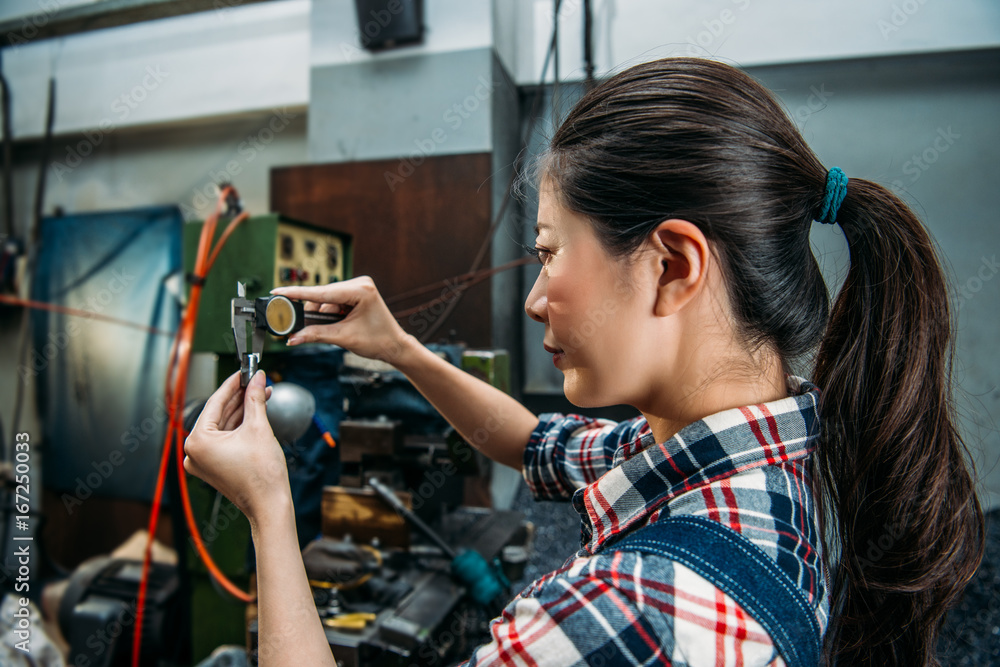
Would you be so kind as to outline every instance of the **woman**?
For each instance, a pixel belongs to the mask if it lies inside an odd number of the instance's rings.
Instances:
[[[906,206],[882,187],[823,167],[771,95],[747,75],[727,65],[696,59],[666,59],[633,67],[601,83],[581,100],[558,130],[541,165],[536,251],[543,267],[525,305],[530,317],[545,324],[545,346],[564,375],[565,395],[579,407],[632,404],[643,417],[617,425],[571,416],[533,415],[511,398],[438,359],[401,330],[367,277],[325,286],[274,290],[325,310],[351,309],[343,322],[301,330],[288,344],[322,341],[395,364],[460,432],[495,460],[521,470],[538,498],[572,498],[584,524],[584,546],[564,567],[527,587],[491,626],[493,642],[474,651],[472,663],[742,665],[786,664],[789,654],[775,650],[780,639],[805,647],[811,637],[762,620],[726,591],[726,567],[713,576],[672,558],[642,549],[624,548],[643,526],[706,521],[777,569],[773,581],[807,604],[805,616],[829,661],[841,664],[934,665],[938,627],[982,558],[983,520],[952,413],[950,386],[951,319],[945,281],[928,234]],[[265,420],[263,379],[255,376],[243,400],[233,377],[214,395],[187,442],[185,467],[235,500],[251,521],[257,553],[262,664],[331,664],[297,549],[284,460]],[[848,241],[852,265],[833,307],[808,241],[812,221],[840,224]],[[790,363],[815,353],[811,383],[792,375]]]

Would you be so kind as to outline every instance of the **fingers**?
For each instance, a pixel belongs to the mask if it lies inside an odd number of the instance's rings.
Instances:
[[[222,414],[218,422],[221,430],[230,430],[234,416],[237,412],[242,417],[242,409],[244,398],[243,391],[239,391],[233,393],[223,409]]]
[[[288,338],[287,343],[290,347],[298,344],[318,341],[329,342],[332,338],[328,335],[324,335],[324,333],[329,334],[328,328],[333,325],[318,325],[314,324],[305,327]]]
[[[243,414],[244,420],[258,421],[263,419],[266,423],[266,409],[265,374],[261,371],[257,371],[251,379],[245,391],[245,399],[243,405]]]
[[[271,294],[279,294],[290,298],[311,301],[326,304],[335,304],[353,306],[377,291],[371,278],[366,276],[362,276],[350,280],[318,286],[288,286],[271,289]]]
[[[320,303],[309,301],[303,301],[304,309],[305,313],[313,313],[334,314],[347,316],[351,311],[352,306],[343,306],[337,303]]]
[[[235,409],[221,425],[219,430],[228,431],[233,430],[241,424],[244,416],[243,402],[241,401],[237,409]]]
[[[225,406],[230,402],[234,394],[238,396],[240,392],[240,373],[236,372],[228,378],[208,400],[205,405],[197,421],[193,430],[205,429],[210,430],[217,430],[222,420]]]
[[[272,289],[270,293],[273,295],[280,295],[295,299],[299,299],[319,303],[325,303],[331,301],[339,290],[332,290],[331,287],[346,284],[344,283],[335,283],[330,285],[308,286],[285,286]]]
[[[244,414],[244,393],[241,392],[238,396],[238,401],[235,407],[227,417],[221,421],[222,426],[219,430],[228,431],[236,429],[242,423]],[[272,391],[272,387],[265,387],[265,400],[270,398]]]

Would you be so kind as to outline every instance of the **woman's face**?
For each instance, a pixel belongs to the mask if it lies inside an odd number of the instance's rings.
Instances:
[[[564,390],[568,400],[583,408],[632,402],[637,380],[637,351],[645,346],[635,344],[634,336],[641,328],[636,326],[643,311],[634,282],[636,276],[629,261],[616,259],[606,252],[587,219],[562,207],[547,180],[543,180],[539,201],[536,247],[542,267],[524,306],[528,315],[546,326],[544,348],[553,355],[553,363],[564,373]]]

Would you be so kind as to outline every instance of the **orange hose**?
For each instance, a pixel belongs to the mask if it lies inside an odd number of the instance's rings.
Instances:
[[[243,212],[232,220],[228,225],[221,236],[207,262],[205,269],[205,275],[210,271],[219,253],[229,237],[237,227],[240,224],[249,217],[249,213]]]
[[[169,461],[170,447],[165,444],[161,457],[161,462],[154,494],[155,501],[152,508],[150,522],[150,530],[145,549],[142,574],[140,582],[137,604],[136,624],[134,635],[132,662],[133,667],[139,667],[139,658],[141,650],[142,621],[143,621],[148,583],[148,572],[151,561],[153,538],[158,522],[162,493]],[[169,418],[167,432],[168,443],[172,439],[175,418],[174,407],[171,403],[169,410]]]
[[[181,494],[186,519],[189,527],[195,526],[190,532],[196,548],[202,560],[212,575],[223,588],[235,598],[245,603],[251,603],[256,597],[238,588],[218,567],[212,558],[203,542],[196,525],[187,488],[186,475],[180,475]],[[183,468],[183,446],[178,446],[176,453],[179,467]],[[178,433],[179,441],[186,434]]]
[[[162,494],[172,446],[176,437],[176,455],[180,493],[187,524],[198,553],[211,575],[234,597],[244,602],[251,602],[255,597],[234,585],[216,565],[203,543],[192,511],[183,464],[183,444],[187,434],[183,431],[182,419],[191,351],[204,279],[214,263],[222,247],[239,224],[249,218],[247,213],[240,214],[229,223],[211,253],[209,251],[223,203],[230,194],[236,195],[231,185],[222,190],[214,213],[206,218],[201,232],[193,274],[203,279],[192,284],[188,305],[172,345],[167,368],[165,392],[169,418],[153,500],[138,596],[132,655],[132,667],[139,667],[143,624],[153,543],[162,503]]]

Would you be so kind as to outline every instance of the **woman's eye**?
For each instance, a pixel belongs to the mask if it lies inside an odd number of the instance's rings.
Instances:
[[[550,258],[552,253],[548,250],[537,246],[533,247],[525,245],[523,247],[528,254],[538,258],[541,264],[545,265]]]
[[[539,260],[542,265],[545,265],[551,257],[551,252],[545,249],[535,246],[537,247],[532,248],[532,252]]]

